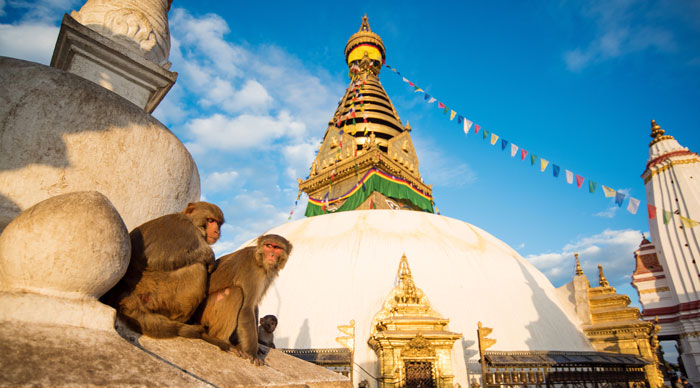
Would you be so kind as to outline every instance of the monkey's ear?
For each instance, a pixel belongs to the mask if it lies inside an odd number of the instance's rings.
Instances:
[[[184,214],[188,215],[192,213],[196,210],[196,206],[195,203],[188,203],[188,204],[185,210],[184,209]]]

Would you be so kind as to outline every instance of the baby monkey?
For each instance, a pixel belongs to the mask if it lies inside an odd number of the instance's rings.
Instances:
[[[258,328],[258,343],[266,346],[270,348],[275,348],[274,341],[273,343],[274,337],[273,332],[274,332],[278,323],[277,317],[273,315],[266,315],[260,319],[260,325]]]

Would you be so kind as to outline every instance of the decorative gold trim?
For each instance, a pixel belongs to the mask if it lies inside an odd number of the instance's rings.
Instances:
[[[643,290],[637,292],[640,294],[642,294],[657,293],[670,291],[670,287],[660,287],[658,288],[647,289]]]
[[[697,157],[694,157],[690,159],[678,160],[671,160],[661,167],[647,170],[642,176],[645,184],[649,182],[653,176],[661,173],[667,170],[672,166],[690,164],[699,163],[700,161]]]

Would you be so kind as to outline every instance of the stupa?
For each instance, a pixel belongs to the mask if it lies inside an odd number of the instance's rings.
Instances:
[[[351,80],[328,126],[308,178],[299,182],[299,188],[310,196],[305,218],[276,227],[267,232],[283,235],[295,245],[284,272],[268,292],[260,307],[260,314],[274,314],[280,319],[274,342],[286,352],[350,376],[355,386],[379,388],[498,386],[513,383],[532,386],[546,382],[623,382],[640,387],[645,378],[643,367],[649,363],[636,355],[623,355],[596,351],[583,329],[584,324],[576,308],[589,305],[588,294],[576,300],[573,287],[556,290],[546,277],[512,248],[480,228],[459,220],[434,214],[431,188],[420,176],[418,157],[411,141],[411,126],[403,124],[378,78],[386,55],[381,37],[371,30],[366,15],[359,30],[348,39],[344,52]]]

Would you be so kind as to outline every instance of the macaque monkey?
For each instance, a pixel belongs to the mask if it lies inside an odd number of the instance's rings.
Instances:
[[[280,270],[285,266],[293,245],[281,236],[270,234],[258,237],[256,246],[244,248],[233,253],[222,257],[217,262],[217,266],[210,278],[208,296],[205,303],[201,321],[209,337],[234,344],[233,352],[257,365],[263,365],[263,360],[258,352],[257,306]]]
[[[188,203],[184,212],[166,215],[147,222],[133,230],[130,234],[132,249],[130,262],[125,276],[101,300],[117,309],[118,315],[133,329],[149,337],[166,338],[179,336],[191,338],[203,338],[204,328],[199,325],[185,324],[206,296],[208,276],[212,269],[215,255],[209,245],[214,243],[220,238],[220,227],[224,222],[224,215],[218,206],[205,202]],[[221,347],[224,345],[216,341],[209,341]]]
[[[278,323],[277,317],[273,315],[267,315],[260,319],[260,326],[258,326],[258,343],[274,349],[275,348],[274,341],[274,332]]]

